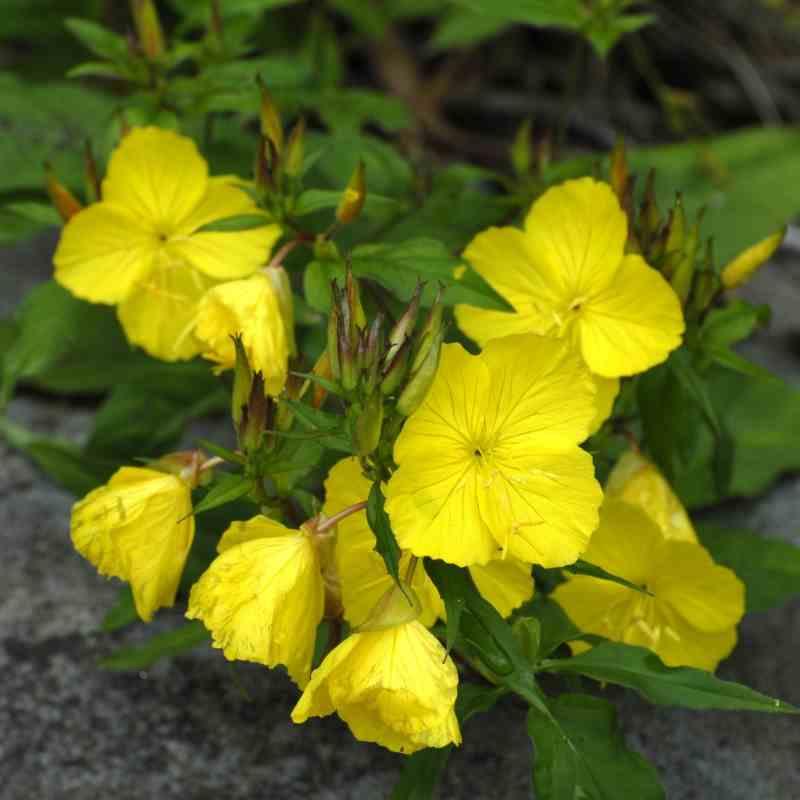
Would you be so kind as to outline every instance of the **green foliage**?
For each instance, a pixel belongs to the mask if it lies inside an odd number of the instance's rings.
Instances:
[[[766,696],[739,684],[722,680],[703,670],[684,667],[671,668],[664,665],[654,653],[642,648],[614,642],[605,642],[584,653],[567,659],[546,660],[539,665],[543,671],[583,675],[599,681],[621,685],[637,691],[653,703],[697,709],[742,710],[772,713],[800,713],[789,704]]]
[[[748,612],[764,611],[781,605],[800,592],[800,548],[786,542],[765,537],[744,529],[723,527],[711,524],[701,524],[698,528],[698,534],[702,543],[709,551],[716,562],[732,569],[745,584],[747,608]]]
[[[152,636],[142,644],[119,649],[111,655],[100,661],[100,666],[111,671],[126,671],[147,669],[161,659],[176,656],[202,645],[208,645],[211,637],[200,621],[192,621],[182,625],[174,630]]]
[[[375,536],[375,549],[382,558],[389,573],[395,581],[399,583],[400,577],[399,572],[400,550],[391,527],[388,515],[385,510],[384,505],[385,500],[379,482],[375,482],[371,488],[367,502],[366,514],[368,523]]]
[[[535,746],[533,778],[537,798],[544,800],[573,800],[578,797],[590,800],[616,800],[621,797],[634,797],[643,800],[660,800],[665,797],[655,769],[638,754],[628,749],[618,726],[616,712],[612,704],[601,698],[578,694],[563,694],[548,702],[549,716],[531,708],[528,715],[528,730]]]

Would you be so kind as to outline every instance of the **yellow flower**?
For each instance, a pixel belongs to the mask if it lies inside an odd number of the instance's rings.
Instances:
[[[485,564],[508,553],[527,562],[554,568],[574,562],[586,547],[597,522],[597,510],[603,496],[595,479],[592,457],[577,445],[584,440],[595,411],[593,383],[579,356],[557,340],[528,335],[491,340],[479,356],[471,356],[459,345],[444,345],[438,374],[422,406],[408,419],[395,444],[394,457],[398,467],[386,486],[386,508],[400,546],[419,556],[430,556],[463,566]]]
[[[104,575],[117,577],[130,583],[137,612],[143,620],[150,621],[158,608],[173,605],[178,586],[194,534],[190,486],[177,476],[145,468],[123,467],[115,473],[107,484],[94,490],[72,507],[71,534],[74,547]]]
[[[312,717],[323,717],[335,712],[345,721],[357,739],[380,744],[396,752],[411,753],[426,747],[441,747],[462,742],[454,707],[457,693],[458,674],[455,666],[437,639],[417,620],[392,627],[353,634],[329,653],[313,674],[303,694],[292,712],[292,721],[302,723]]]
[[[317,628],[323,616],[325,592],[317,550],[308,533],[303,530],[292,530],[262,515],[245,522],[235,522],[228,528],[218,545],[218,556],[191,590],[187,618],[201,619],[212,635],[214,647],[222,649],[226,659],[258,662],[272,668],[280,663],[286,667],[289,675],[301,688],[307,683],[310,673]]]
[[[247,277],[264,263],[281,230],[272,224],[240,232],[197,232],[205,225],[228,217],[260,213],[249,197],[228,178],[209,178],[207,165],[191,140],[168,130],[148,127],[133,129],[113,152],[102,188],[102,199],[74,215],[65,226],[54,259],[56,280],[77,296],[91,302],[117,305],[119,318],[129,340],[165,361],[189,358],[201,351],[192,334],[196,305],[207,289],[221,281]]]
[[[513,312],[490,311],[463,305],[456,307],[456,320],[463,331],[481,345],[494,338],[525,332],[568,338],[581,353],[593,374],[608,379],[635,374],[660,363],[680,343],[684,325],[681,307],[676,294],[662,276],[639,256],[624,254],[628,222],[610,186],[588,178],[566,182],[545,192],[530,209],[522,231],[511,227],[489,229],[475,237],[465,251],[466,260],[513,306]]]
[[[736,642],[736,627],[744,612],[744,586],[731,570],[715,564],[706,550],[700,544],[666,538],[655,523],[639,509],[622,501],[612,499],[605,502],[601,511],[600,524],[585,555],[586,560],[647,589],[648,595],[609,581],[583,576],[572,576],[556,588],[554,597],[581,631],[653,650],[669,666],[690,666],[712,671],[732,650]],[[579,641],[572,646],[576,652],[587,648]]]
[[[747,282],[760,267],[768,261],[777,250],[783,241],[786,232],[785,228],[751,246],[739,254],[721,270],[720,276],[723,287],[728,290],[736,288]]]
[[[367,522],[366,513],[362,511],[347,517],[337,524],[336,562],[341,588],[345,619],[354,627],[363,624],[382,596],[391,589],[393,583],[382,558],[375,549],[375,537]],[[478,590],[504,617],[532,597],[534,586],[530,566],[512,557],[503,560],[494,560],[484,566],[476,565],[470,567],[470,572]],[[363,474],[357,457],[342,459],[331,470],[325,482],[325,503],[322,511],[330,517],[349,506],[367,499],[371,485]],[[439,618],[444,618],[444,606],[436,587],[427,575],[422,564],[418,563],[415,569],[411,586],[421,603],[420,621],[429,628]],[[401,578],[407,574],[411,555],[407,550],[401,556],[399,571]]]
[[[228,282],[211,289],[201,300],[198,308],[195,335],[204,344],[203,357],[218,363],[220,369],[231,369],[235,363],[235,349],[231,335],[240,334],[251,368],[263,375],[267,392],[275,397],[282,391],[287,377],[289,350],[285,326],[276,294],[271,281],[261,273],[246,279]]]
[[[665,538],[698,543],[698,538],[688,515],[667,481],[654,464],[635,451],[629,450],[621,456],[608,478],[605,490],[607,499],[618,499],[636,506],[646,513],[659,527]]]

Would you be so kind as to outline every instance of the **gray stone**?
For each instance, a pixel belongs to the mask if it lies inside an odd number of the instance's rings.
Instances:
[[[197,800],[272,798],[279,800],[369,800],[388,797],[402,760],[375,746],[356,743],[336,717],[295,726],[287,718],[298,693],[282,673],[226,662],[218,652],[201,648],[137,674],[107,672],[96,661],[115,649],[180,623],[178,613],[163,613],[149,629],[138,626],[109,635],[98,631],[104,615],[116,596],[117,584],[102,580],[71,548],[67,529],[71,497],[51,485],[23,457],[0,445],[0,519],[3,525],[0,572],[0,800],[139,800],[146,798]],[[800,725],[795,718],[745,714],[699,713],[652,707],[632,694],[612,689],[606,694],[617,702],[629,742],[657,764],[671,800],[792,800],[800,795]],[[443,798],[529,798],[531,749],[526,737],[524,705],[510,698],[466,725],[464,746],[453,756],[442,790]],[[800,705],[795,661],[800,648],[800,598],[777,610],[751,616],[742,624],[738,649],[719,674]],[[757,278],[750,295],[776,304],[774,324],[751,344],[751,355],[793,380],[799,376],[797,356],[790,351],[800,293],[796,269],[778,261]],[[762,500],[726,505],[717,517],[799,542],[800,480],[786,478]],[[59,401],[29,395],[14,402],[12,415],[37,430],[79,439],[88,430],[89,410]],[[22,290],[46,276],[50,239],[0,255],[4,311],[14,307]]]

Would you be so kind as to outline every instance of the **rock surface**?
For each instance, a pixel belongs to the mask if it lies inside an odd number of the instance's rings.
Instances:
[[[72,549],[67,535],[71,497],[54,487],[26,459],[0,444],[0,517],[2,521],[0,589],[0,800],[139,800],[143,798],[198,800],[273,798],[277,800],[367,800],[388,797],[401,760],[377,747],[356,743],[335,717],[295,727],[287,718],[297,693],[281,673],[226,662],[219,653],[202,648],[138,674],[104,672],[96,661],[122,645],[141,640],[153,630],[136,627],[113,634],[99,633],[99,626],[116,593],[116,585],[102,580]],[[670,800],[792,800],[800,795],[800,722],[795,718],[745,714],[697,713],[651,707],[631,694],[609,691],[618,704],[628,740],[657,764]],[[510,699],[467,725],[464,747],[453,757],[441,793],[442,798],[530,798],[530,748],[524,732],[524,708]],[[800,705],[795,661],[800,650],[800,598],[779,609],[751,616],[742,624],[739,648],[720,670],[720,675]],[[748,290],[751,298],[774,305],[773,325],[750,346],[750,355],[800,385],[800,358],[796,350],[800,303],[800,267],[788,257],[765,268]],[[760,501],[734,503],[715,513],[765,533],[800,541],[800,479],[786,478]],[[26,289],[49,274],[49,239],[0,254],[0,312],[8,314]],[[89,410],[32,395],[15,400],[11,413],[36,430],[78,438],[87,430]],[[154,624],[163,630],[179,622],[178,616],[166,613]]]

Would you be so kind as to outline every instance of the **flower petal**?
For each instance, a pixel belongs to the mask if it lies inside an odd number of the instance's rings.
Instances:
[[[592,375],[596,391],[595,398],[596,413],[589,427],[589,436],[597,432],[611,415],[620,387],[619,379],[615,378],[604,378],[597,375]]]
[[[638,255],[625,256],[612,282],[588,299],[580,311],[578,323],[582,353],[591,370],[599,375],[610,378],[631,375],[641,372],[665,360],[670,352],[680,344],[684,326],[681,306],[676,294],[662,276]]]
[[[147,278],[138,284],[126,300],[119,305],[117,313],[128,340],[132,343],[140,346],[150,354],[165,361],[173,361],[191,358],[201,352],[201,345],[193,334],[199,302],[207,290],[212,287],[214,282],[186,265],[176,264],[157,267]]]
[[[564,341],[532,335],[523,335],[491,340],[479,358],[488,366],[490,382],[490,396],[484,400],[485,428],[492,448],[502,452],[502,458],[512,458],[518,450],[544,452],[562,452],[587,439],[590,424],[597,413],[594,381],[580,356]]]
[[[589,178],[567,181],[548,190],[535,202],[525,220],[525,232],[529,251],[536,254],[537,266],[548,274],[557,277],[558,295],[572,300],[592,294],[605,287],[615,275],[622,259],[627,235],[627,219],[610,185]]]
[[[689,516],[665,478],[653,464],[636,451],[628,450],[620,458],[609,475],[606,486],[606,496],[622,500],[641,509],[657,523],[666,538],[697,543],[698,539]]]
[[[347,517],[337,524],[336,561],[341,587],[345,618],[351,626],[361,625],[368,617],[378,602],[392,588],[393,579],[388,573],[384,560],[376,550],[375,537],[367,522],[366,512],[362,511]],[[329,516],[368,497],[371,485],[364,476],[357,457],[342,459],[331,470],[325,482],[325,501],[322,511]],[[431,626],[443,612],[443,604],[436,588],[420,564],[415,571],[412,586],[422,606],[420,620],[424,626]],[[399,566],[401,576],[405,575],[409,565],[410,554],[404,553]]]
[[[265,275],[257,274],[248,279],[221,284],[208,291],[198,305],[195,336],[205,344],[204,357],[217,362],[223,369],[233,368],[235,361],[235,350],[231,336],[240,333],[251,369],[262,373],[267,391],[270,395],[277,396],[283,389],[287,379],[289,351],[285,327],[278,301],[271,283]]]
[[[118,577],[130,582],[137,611],[142,620],[149,621],[158,608],[173,605],[179,582],[194,535],[194,519],[192,515],[191,494],[188,485],[177,477],[149,469],[125,467],[117,471],[107,484],[91,492],[73,507],[71,529],[73,543],[77,550],[99,569],[100,574]]]
[[[158,239],[143,226],[140,221],[123,208],[107,203],[97,203],[84,209],[71,218],[64,228],[54,257],[55,279],[77,297],[96,303],[116,304],[129,296],[138,282],[145,278],[152,269],[158,248]]]
[[[168,251],[176,258],[184,259],[201,272],[216,279],[229,280],[247,277],[268,261],[272,248],[283,233],[279,225],[270,223],[260,227],[240,231],[195,233],[198,229],[209,223],[238,215],[258,215],[262,213],[244,191],[227,181],[211,179],[207,192],[193,212],[181,221],[180,227],[168,241]]]
[[[284,535],[275,535],[275,523],[263,517],[256,517],[245,524],[265,534],[225,549],[214,561],[192,589],[187,617],[201,620],[212,633],[214,646],[221,649],[229,660],[253,661],[268,666],[285,665],[290,676],[300,687],[306,686],[310,673],[317,627],[324,614],[324,588],[316,551],[308,536],[302,532],[284,529]]]
[[[103,200],[123,207],[157,233],[168,235],[180,224],[201,201],[206,192],[208,179],[207,165],[191,139],[171,131],[155,127],[134,128],[112,153],[102,188]]]
[[[512,557],[497,559],[485,565],[474,565],[469,568],[470,573],[480,594],[495,607],[504,618],[534,595],[534,582],[530,565]]]
[[[517,452],[505,461],[498,458],[484,467],[479,481],[483,490],[479,494],[480,512],[500,547],[521,560],[551,568],[573,563],[585,551],[598,520],[597,510],[602,499],[602,492],[594,476],[594,465],[590,455],[576,447],[573,451],[562,453]]]
[[[444,345],[436,379],[423,404],[407,421],[396,442],[394,454],[398,467],[386,486],[386,508],[400,546],[419,556],[430,555],[462,566],[487,562],[497,555],[497,546],[478,512],[478,495],[482,490],[472,440],[480,437],[485,429],[485,416],[489,385],[488,370],[479,358],[470,355],[459,345]]]
[[[513,335],[524,334],[540,331],[545,333],[549,327],[541,323],[541,315],[491,310],[460,304],[455,307],[455,316],[458,326],[465,335],[482,346],[492,339]]]
[[[718,632],[706,632],[698,630],[690,625],[678,614],[673,612],[668,607],[661,609],[664,621],[662,632],[657,645],[652,648],[666,665],[671,667],[686,666],[714,672],[720,662],[732,652],[737,642],[737,632],[734,626]]]
[[[744,613],[745,590],[741,581],[732,570],[716,564],[702,545],[670,540],[663,542],[658,554],[658,568],[649,585],[656,597],[661,601],[670,605],[674,611],[695,629],[709,633],[720,632],[738,624]]]

